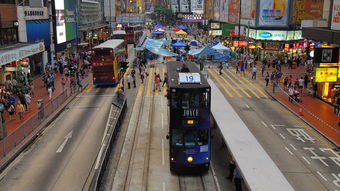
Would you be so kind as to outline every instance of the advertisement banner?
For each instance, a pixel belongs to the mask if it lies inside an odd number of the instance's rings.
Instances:
[[[189,1],[187,0],[179,0],[180,4],[180,12],[184,13],[188,13],[189,11]]]
[[[209,33],[209,35],[214,36],[222,36],[222,30],[210,30]]]
[[[77,36],[77,28],[75,14],[76,6],[76,2],[72,0],[55,0],[55,4],[56,22],[57,40],[57,44],[58,44],[75,39]]]
[[[229,13],[228,22],[231,23],[235,24],[239,23],[239,8],[240,4],[239,6],[240,1],[238,0],[229,0]]]
[[[256,8],[256,0],[242,0],[241,11],[241,24],[248,25],[248,21],[250,26],[255,26]]]
[[[339,61],[339,48],[315,48],[314,55],[314,63],[338,63]]]
[[[287,38],[287,31],[272,31],[262,30],[258,30],[257,33],[257,38],[255,39],[262,40],[286,40]]]
[[[336,82],[337,80],[337,76],[338,68],[316,68],[315,75],[315,82]]]
[[[191,11],[195,14],[203,14],[204,12],[204,0],[191,0]]]
[[[260,0],[259,11],[259,18],[258,25],[261,26],[269,26],[273,27],[278,26],[287,26],[288,22],[288,6],[289,8],[288,0]]]
[[[292,22],[294,23],[298,23],[302,20],[318,20],[322,19],[323,11],[324,0],[294,0],[293,9],[293,15]]]
[[[220,0],[214,0],[214,19],[215,21],[219,21],[220,17],[219,13],[220,5]]]
[[[331,29],[334,30],[340,30],[340,0],[334,0],[333,5],[332,21],[331,25]]]
[[[211,23],[210,28],[213,29],[220,29],[220,23]]]
[[[228,22],[228,0],[220,0],[220,21],[223,22]]]

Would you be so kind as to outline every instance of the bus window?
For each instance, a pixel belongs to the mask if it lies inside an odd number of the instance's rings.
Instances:
[[[208,129],[200,129],[202,130],[198,130],[197,137],[197,142],[199,146],[208,144]]]
[[[94,50],[94,55],[97,56],[107,56],[111,55],[112,51],[112,49],[102,49],[98,48]]]
[[[172,130],[172,134],[171,141],[172,145],[177,146],[183,146],[183,130],[179,129],[174,129]]]

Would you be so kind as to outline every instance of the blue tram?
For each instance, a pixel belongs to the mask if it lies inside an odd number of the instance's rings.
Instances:
[[[167,62],[168,80],[168,94],[170,115],[169,126],[169,135],[168,135],[170,146],[170,167],[172,171],[181,172],[188,172],[187,169],[198,170],[202,169],[206,171],[209,169],[210,163],[211,152],[210,120],[211,88],[207,81],[200,73],[194,62]]]

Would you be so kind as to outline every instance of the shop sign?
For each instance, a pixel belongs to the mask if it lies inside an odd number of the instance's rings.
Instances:
[[[286,40],[287,38],[287,31],[270,31],[262,30],[258,30],[257,33],[257,38],[255,39],[262,40]]]
[[[193,13],[202,14],[204,13],[204,1],[202,0],[191,0],[191,10]]]
[[[315,81],[318,82],[336,82],[337,80],[338,74],[337,76],[338,70],[338,68],[316,68],[315,77]]]
[[[333,88],[340,88],[340,84],[335,84],[334,83]],[[339,69],[340,71],[340,68]],[[338,73],[339,75],[339,72]]]
[[[209,33],[209,35],[214,36],[222,36],[222,30],[210,30]]]
[[[211,24],[210,28],[213,29],[220,29],[220,23],[211,23]]]
[[[339,61],[339,48],[322,48],[316,47],[314,53],[314,63],[338,63]]]
[[[4,65],[17,60],[28,57],[35,54],[39,53],[45,50],[45,47],[43,42],[39,42],[41,43],[38,43],[26,46],[12,50],[4,51],[0,52],[0,65]]]
[[[47,19],[49,18],[48,11],[47,7],[37,8],[32,8],[28,6],[17,6],[17,12],[18,20],[40,20]]]
[[[256,39],[256,30],[254,29],[249,29],[248,32],[248,37],[254,39]]]
[[[340,0],[334,0],[333,3],[332,19],[331,28],[333,30],[340,30]]]
[[[234,41],[233,44],[234,47],[246,47],[247,45],[247,41]]]
[[[201,14],[184,14],[182,20],[182,22],[202,22],[203,20],[203,15]]]

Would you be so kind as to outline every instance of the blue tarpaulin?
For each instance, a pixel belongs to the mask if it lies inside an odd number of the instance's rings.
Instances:
[[[184,43],[185,42],[179,41],[177,42],[172,44],[173,47],[185,47],[188,45]]]
[[[180,26],[177,27],[184,30],[187,30],[189,28],[184,25],[180,25]]]
[[[197,49],[190,50],[189,53],[191,55],[208,55],[212,56],[213,60],[218,61],[228,61],[230,58],[230,52],[220,52],[208,46],[207,46],[205,47],[204,47]]]
[[[176,56],[178,55],[174,53],[167,50],[161,47],[164,45],[164,41],[162,40],[157,40],[148,38],[143,45],[147,50],[155,54],[162,56]]]
[[[164,28],[164,26],[160,24],[157,24],[153,27],[156,28]]]

